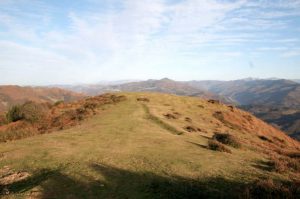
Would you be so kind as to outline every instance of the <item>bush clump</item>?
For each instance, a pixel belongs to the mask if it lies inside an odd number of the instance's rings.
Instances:
[[[6,115],[6,118],[8,122],[15,122],[20,120],[24,120],[32,123],[37,122],[42,119],[45,113],[45,109],[42,105],[32,102],[27,102],[22,105],[16,105],[11,107],[8,111]]]
[[[214,134],[213,139],[218,141],[219,142],[223,143],[223,144],[231,146],[235,148],[239,148],[241,147],[241,143],[239,142],[237,138],[232,135],[224,133],[215,133],[215,136]]]
[[[46,112],[46,108],[43,105],[32,102],[25,102],[21,107],[21,112],[24,119],[25,120],[32,123],[40,121],[44,117]]]
[[[266,141],[272,143],[272,140],[266,137],[266,136],[260,135],[262,136],[258,136],[261,140]]]
[[[217,151],[229,153],[231,153],[231,150],[226,147],[226,146],[219,142],[215,140],[210,140],[208,143],[208,148],[212,150]]]

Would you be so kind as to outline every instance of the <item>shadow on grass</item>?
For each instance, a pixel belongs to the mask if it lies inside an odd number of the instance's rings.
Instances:
[[[153,199],[168,198],[172,199],[215,198],[262,198],[260,197],[252,197],[245,189],[245,184],[241,182],[232,181],[219,177],[197,180],[176,176],[163,176],[148,172],[134,172],[100,164],[92,164],[91,167],[95,172],[100,174],[104,177],[105,181],[100,181],[87,178],[79,181],[64,174],[57,170],[44,170],[39,172],[23,181],[14,183],[6,186],[6,189],[12,194],[28,193],[28,192],[39,185],[40,189],[39,198],[118,198],[122,199],[131,198],[149,198]]]

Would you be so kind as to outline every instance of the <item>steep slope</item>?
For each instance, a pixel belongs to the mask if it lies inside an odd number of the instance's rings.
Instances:
[[[243,109],[255,114],[256,116],[273,125],[283,130],[289,135],[294,138],[300,140],[300,108],[292,108],[279,106],[277,107],[268,106],[260,105],[251,105],[247,106],[242,106]]]
[[[67,102],[77,100],[84,97],[84,95],[65,90],[57,88],[35,87],[31,87],[9,86],[0,86],[0,112],[1,112],[8,109],[11,105],[23,103],[27,101],[32,101],[42,103],[49,102],[51,103],[62,100]]]
[[[215,101],[195,98],[153,93],[117,93],[126,99],[118,103],[102,105],[98,107],[95,115],[84,121],[80,125],[64,130],[21,140],[0,144],[0,182],[1,196],[9,198],[27,197],[38,198],[187,198],[273,198],[280,197],[293,198],[300,191],[293,180],[299,179],[299,172],[295,166],[288,166],[292,163],[299,164],[300,144],[283,133],[246,112],[233,107],[221,104]],[[239,145],[221,144],[215,136],[219,133],[228,133],[238,141]],[[211,150],[212,141],[227,149],[228,153]],[[281,163],[279,171],[278,159]],[[284,183],[281,187],[276,183]]]
[[[193,81],[189,82],[189,85],[199,88],[205,89],[216,94],[223,95],[234,101],[244,109],[251,112],[268,123],[272,124],[285,131],[292,136],[299,139],[300,129],[299,122],[300,124],[300,84],[287,80],[267,80],[245,79],[246,80],[228,81]]]

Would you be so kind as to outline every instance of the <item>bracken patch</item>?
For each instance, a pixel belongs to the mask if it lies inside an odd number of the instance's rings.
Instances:
[[[239,198],[256,199],[283,199],[281,198],[290,199],[295,199],[300,197],[300,182],[298,181],[286,182],[275,182],[271,179],[261,179],[249,185],[245,186],[244,190],[239,194]]]

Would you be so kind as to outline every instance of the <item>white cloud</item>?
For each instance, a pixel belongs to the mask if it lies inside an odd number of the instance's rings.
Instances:
[[[0,26],[5,27],[5,31],[0,32],[0,48],[6,51],[0,53],[0,69],[9,68],[23,68],[34,67],[36,72],[61,70],[61,76],[65,75],[67,80],[53,75],[52,82],[63,81],[75,81],[76,77],[80,77],[80,81],[95,81],[103,79],[137,78],[144,73],[158,76],[165,66],[185,65],[194,67],[206,63],[214,62],[216,55],[221,60],[244,56],[244,52],[230,48],[244,44],[250,44],[267,41],[281,43],[281,47],[273,47],[265,46],[258,48],[260,52],[268,50],[272,51],[289,48],[284,44],[299,42],[299,38],[279,38],[275,31],[286,27],[288,22],[284,20],[273,20],[274,17],[278,18],[287,16],[296,15],[300,8],[299,1],[287,1],[275,4],[267,1],[257,2],[243,0],[237,1],[191,0],[180,1],[176,3],[167,3],[163,0],[145,0],[103,1],[88,0],[93,4],[93,8],[82,11],[74,9],[65,11],[64,25],[55,26],[58,21],[54,18],[60,9],[35,0],[29,4],[33,6],[30,10],[22,10],[19,5],[29,3],[24,0],[8,0],[0,2],[3,6],[0,10]],[[269,7],[275,7],[281,11],[264,12],[260,9]],[[105,11],[101,10],[103,2],[108,4]],[[288,53],[284,57],[291,57]]]
[[[281,56],[285,58],[298,57],[300,57],[300,50],[292,50],[282,53],[282,55]]]

